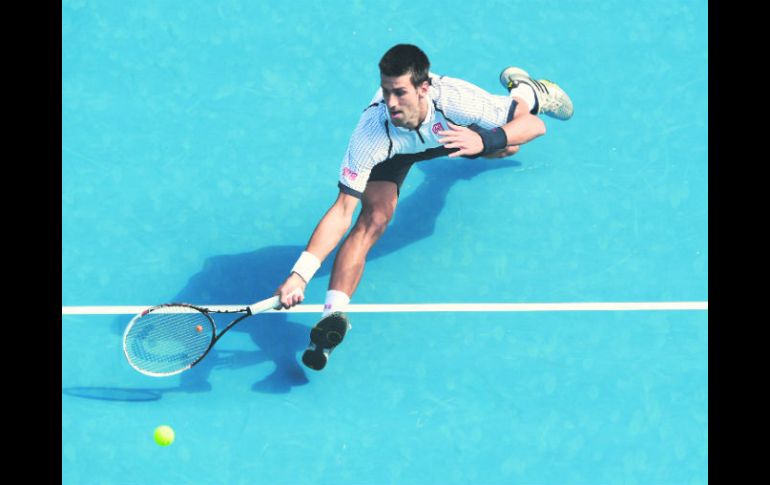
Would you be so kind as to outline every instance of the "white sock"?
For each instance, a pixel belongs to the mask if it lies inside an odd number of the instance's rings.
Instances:
[[[528,105],[530,113],[535,106],[535,102],[536,96],[535,92],[533,88],[527,84],[519,83],[515,88],[510,91],[509,95],[518,97],[523,99]]]
[[[326,296],[324,308],[322,316],[324,317],[336,311],[344,311],[346,306],[350,301],[350,297],[343,292],[335,290],[328,290]]]

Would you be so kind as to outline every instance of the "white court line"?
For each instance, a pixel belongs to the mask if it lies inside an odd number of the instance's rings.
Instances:
[[[350,304],[345,310],[349,313],[447,312],[541,312],[564,311],[660,311],[683,310],[708,310],[708,301],[680,301],[678,302],[602,302],[558,303],[458,303],[436,304]],[[62,315],[98,315],[137,314],[148,308],[147,306],[62,306]],[[322,313],[323,305],[311,304],[298,306],[281,312],[294,313]],[[225,310],[235,310],[243,307],[234,305],[198,305],[207,308]]]

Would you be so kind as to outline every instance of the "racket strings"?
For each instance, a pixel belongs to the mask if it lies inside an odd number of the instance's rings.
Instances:
[[[208,316],[192,308],[177,306],[169,306],[144,314],[136,319],[126,335],[125,342],[125,352],[132,365],[146,373],[157,375],[169,375],[188,368],[207,352],[213,337],[213,326]]]

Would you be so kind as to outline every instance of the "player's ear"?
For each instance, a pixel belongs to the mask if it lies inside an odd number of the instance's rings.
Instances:
[[[418,88],[418,92],[422,95],[424,96],[428,94],[429,89],[430,85],[430,82],[431,81],[427,80],[422,82]]]

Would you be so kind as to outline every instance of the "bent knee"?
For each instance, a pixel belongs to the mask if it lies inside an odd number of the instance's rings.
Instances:
[[[359,228],[364,230],[368,233],[378,236],[385,232],[388,225],[392,219],[393,213],[392,211],[384,208],[372,207],[367,208],[363,208],[359,217],[357,224]]]

